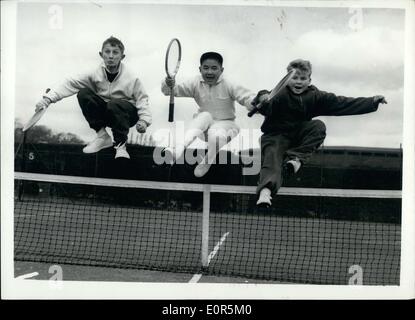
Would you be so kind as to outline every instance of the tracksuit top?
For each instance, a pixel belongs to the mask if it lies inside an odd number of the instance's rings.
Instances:
[[[141,82],[138,77],[134,75],[121,63],[118,73],[114,80],[110,82],[105,71],[105,65],[101,64],[98,68],[90,72],[76,76],[66,78],[65,81],[44,95],[54,103],[64,98],[78,93],[80,89],[89,88],[105,101],[107,102],[113,99],[120,99],[125,100],[131,103],[137,108],[137,112],[139,119],[145,121],[149,126],[152,122],[152,116],[149,107],[148,96]]]
[[[272,133],[277,134],[296,130],[302,122],[308,121],[317,116],[340,116],[364,114],[376,111],[378,108],[378,104],[374,102],[373,97],[368,98],[362,97],[356,98],[352,98],[341,96],[336,96],[335,94],[321,91],[311,84],[302,94],[295,94],[287,87],[283,88],[282,90],[261,112],[265,117],[264,121],[261,127],[262,133]]]
[[[250,111],[253,107],[250,103],[256,95],[255,93],[239,85],[235,85],[224,79],[221,75],[215,85],[211,86],[204,81],[201,75],[200,75],[186,82],[177,84],[174,86],[174,95],[177,97],[190,97],[194,98],[199,107],[198,113],[206,111],[209,112],[214,120],[235,120],[235,101],[244,106]],[[170,95],[170,89],[163,80],[161,90],[164,95]]]

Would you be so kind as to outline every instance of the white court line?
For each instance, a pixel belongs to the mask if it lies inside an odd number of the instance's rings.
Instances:
[[[189,283],[197,283],[200,279],[202,276],[202,274],[195,274],[189,281]]]
[[[210,262],[214,257],[218,251],[223,242],[227,239],[226,238],[229,234],[229,232],[228,232],[224,234],[221,239],[216,245],[214,248],[214,250],[209,254],[208,259],[208,266]]]
[[[224,234],[220,240],[215,246],[212,252],[209,254],[208,259],[208,266],[210,262],[214,257],[218,251],[220,247],[226,239],[226,238],[229,234],[229,232],[228,232]],[[200,279],[202,276],[202,274],[195,274],[189,281],[189,283],[197,283]]]
[[[27,279],[35,277],[39,275],[39,273],[38,272],[34,272],[32,273],[26,274],[16,277],[16,279]]]

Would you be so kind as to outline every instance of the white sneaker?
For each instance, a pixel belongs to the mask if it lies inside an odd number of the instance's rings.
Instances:
[[[103,149],[108,148],[113,146],[113,143],[111,138],[104,128],[102,128],[97,134],[96,138],[85,146],[83,149],[84,154],[85,153],[95,153]]]
[[[272,205],[271,200],[272,200],[271,193],[270,189],[266,188],[263,188],[260,192],[259,198],[256,204],[258,206],[265,207],[269,207]]]
[[[120,158],[125,158],[130,159],[129,153],[127,152],[126,147],[126,143],[121,144],[121,143],[116,146],[114,146],[115,150],[116,150],[115,159]]]
[[[296,159],[288,160],[286,164],[290,174],[293,174],[297,173],[301,166],[301,161],[299,159],[295,158]]]
[[[211,166],[211,164],[204,163],[204,161],[201,162],[201,163],[197,165],[194,171],[194,175],[199,178],[204,176],[209,170]]]

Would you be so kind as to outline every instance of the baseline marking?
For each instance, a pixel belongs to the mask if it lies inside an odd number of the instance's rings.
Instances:
[[[215,246],[213,250],[210,253],[208,257],[208,265],[215,256],[218,251],[220,248],[220,247],[226,239],[230,232],[226,232],[228,233],[225,233]],[[189,281],[189,283],[197,283],[200,279],[202,276],[202,274],[195,274]]]
[[[189,281],[189,283],[197,283],[200,279],[202,276],[202,274],[195,274]]]
[[[37,272],[32,272],[34,273],[25,274],[21,275],[15,278],[18,279],[27,279],[35,277],[39,275],[39,273]]]
[[[229,234],[229,232],[228,232],[224,234],[221,239],[216,245],[214,248],[214,250],[209,254],[208,259],[208,265],[210,262],[214,257],[218,251],[220,247],[226,239],[226,238]]]

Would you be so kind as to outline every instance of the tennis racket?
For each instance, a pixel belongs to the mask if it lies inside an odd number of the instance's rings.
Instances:
[[[25,125],[22,130],[24,132],[25,132],[31,128],[42,118],[45,113],[47,109],[48,108],[45,108],[38,110],[29,120]],[[50,90],[49,87],[46,91],[47,94]]]
[[[177,73],[180,66],[181,58],[181,45],[178,39],[175,38],[170,41],[166,52],[165,63],[165,67],[166,73],[168,77],[174,79]],[[173,123],[174,117],[174,91],[172,87],[171,89],[169,105],[169,112],[168,121]]]
[[[248,114],[249,117],[251,117],[262,107],[263,103],[267,103],[270,101],[287,85],[294,75],[296,71],[295,69],[291,69],[279,82],[274,88],[269,95],[266,101],[262,102],[255,106],[255,108],[251,110]]]

